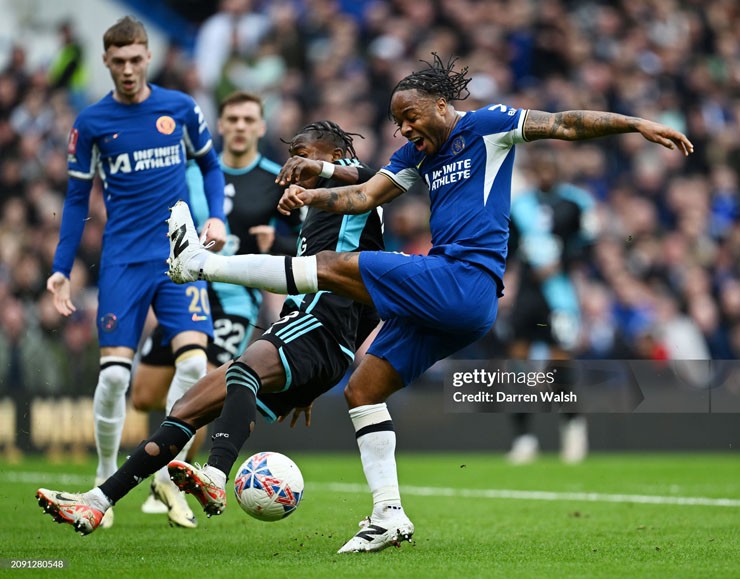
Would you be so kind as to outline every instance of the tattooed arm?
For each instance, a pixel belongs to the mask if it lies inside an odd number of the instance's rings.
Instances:
[[[667,126],[645,119],[607,112],[579,110],[551,113],[530,109],[524,122],[523,130],[525,139],[529,141],[542,139],[581,140],[616,134],[638,132],[646,139],[672,149],[677,148],[686,155],[693,152],[693,145],[684,134]]]
[[[278,210],[282,213],[287,215],[294,209],[307,205],[313,206],[329,212],[347,214],[359,214],[364,213],[389,201],[403,193],[391,180],[379,172],[364,183],[342,187],[326,189],[304,189],[297,185],[291,185],[284,193],[278,205]]]

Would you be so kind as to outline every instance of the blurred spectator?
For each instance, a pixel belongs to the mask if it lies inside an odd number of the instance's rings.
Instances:
[[[194,62],[202,87],[212,95],[222,77],[224,65],[233,54],[248,58],[254,55],[261,41],[270,28],[270,20],[266,15],[253,11],[253,0],[220,0],[217,12],[203,22],[196,36]]]
[[[61,46],[57,52],[55,58],[49,66],[49,84],[52,91],[65,90],[69,103],[75,111],[81,111],[87,104],[86,90],[87,86],[87,74],[82,44],[76,36],[72,21],[65,21],[60,24],[58,29],[61,40]]]
[[[45,360],[48,352],[47,344],[26,311],[21,301],[13,298],[5,300],[0,315],[0,377],[0,394],[24,397],[30,394],[43,395],[58,393],[65,384],[58,379],[53,363],[39,365],[39,360]]]

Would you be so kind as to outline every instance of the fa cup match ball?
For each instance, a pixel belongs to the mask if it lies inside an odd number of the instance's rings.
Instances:
[[[264,521],[275,521],[285,518],[295,511],[303,497],[304,485],[302,474],[297,465],[285,455],[274,452],[261,452],[249,457],[238,469],[234,483],[236,498],[241,508],[252,517]]]

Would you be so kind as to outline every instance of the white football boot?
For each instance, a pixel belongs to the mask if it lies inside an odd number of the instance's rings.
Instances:
[[[58,523],[64,523],[72,525],[76,531],[82,535],[90,534],[101,525],[104,517],[104,512],[91,505],[82,494],[62,492],[41,488],[36,491],[37,501],[46,514],[50,515]]]
[[[338,550],[338,554],[347,553],[379,551],[391,546],[400,547],[403,540],[411,543],[415,528],[413,524],[400,507],[385,507],[380,515],[373,514],[359,523],[361,530],[342,547]]]
[[[204,263],[208,256],[208,251],[199,238],[188,205],[183,201],[179,201],[170,210],[171,214],[168,220],[168,235],[170,243],[170,252],[167,261],[169,268],[167,275],[176,283],[181,284],[204,279],[202,269]]]
[[[169,511],[168,506],[158,499],[154,492],[154,489],[150,487],[150,492],[146,500],[141,506],[141,512],[148,514],[164,514]]]
[[[180,491],[176,485],[170,481],[161,481],[154,476],[151,487],[153,493],[160,501],[166,505],[168,509],[167,513],[171,526],[177,526],[185,528],[197,528],[197,522],[194,514],[188,505],[184,495]]]
[[[532,434],[526,434],[516,437],[507,456],[508,462],[514,465],[521,465],[533,463],[538,457],[539,453],[539,443],[537,437]]]
[[[582,416],[577,416],[562,423],[560,427],[561,455],[561,460],[567,464],[577,464],[584,461],[588,453],[588,428],[586,418]]]
[[[192,465],[183,461],[174,460],[169,463],[168,470],[173,483],[183,492],[190,494],[197,499],[209,517],[222,514],[226,506],[226,494],[224,488],[215,481],[207,472],[207,464],[203,469],[198,465]]]

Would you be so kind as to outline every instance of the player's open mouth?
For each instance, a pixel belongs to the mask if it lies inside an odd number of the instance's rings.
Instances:
[[[424,146],[424,139],[421,137],[416,137],[418,138],[411,139],[411,141],[414,145],[417,151],[419,151],[423,150]]]

